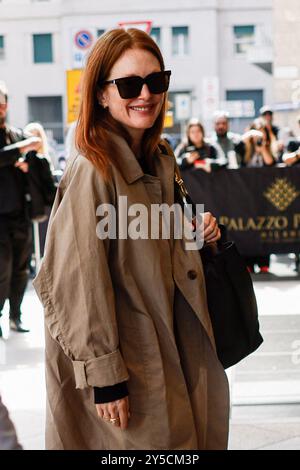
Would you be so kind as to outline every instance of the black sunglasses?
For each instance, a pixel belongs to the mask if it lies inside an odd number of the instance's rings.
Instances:
[[[156,72],[150,74],[144,78],[137,76],[132,76],[110,80],[102,82],[102,85],[113,84],[117,86],[121,98],[126,99],[134,98],[139,96],[143,86],[145,84],[147,85],[150,92],[154,94],[159,94],[167,91],[169,86],[171,71],[162,71]]]

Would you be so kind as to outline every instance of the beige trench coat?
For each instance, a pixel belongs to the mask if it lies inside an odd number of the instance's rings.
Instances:
[[[119,147],[122,158],[122,173],[112,167],[112,181],[106,184],[89,160],[79,155],[70,161],[60,184],[50,219],[44,259],[34,285],[45,311],[47,406],[46,449],[118,449],[122,450],[145,449],[223,449],[227,448],[229,398],[227,377],[216,356],[212,329],[207,308],[205,285],[199,252],[185,250],[182,240],[123,239],[104,241],[97,238],[96,227],[100,219],[96,215],[98,204],[109,203],[117,206],[119,196],[128,196],[128,204],[141,203],[150,208],[151,203],[166,203],[170,205],[174,203],[174,157],[158,152],[155,156],[156,177],[144,174],[137,160],[123,139],[112,135]],[[128,380],[131,417],[128,429],[123,431],[98,418],[93,400],[93,387],[109,386]],[[174,334],[175,321],[177,334]]]

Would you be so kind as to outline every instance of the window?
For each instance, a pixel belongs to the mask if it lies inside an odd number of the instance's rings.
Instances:
[[[187,55],[189,52],[189,32],[188,27],[184,26],[185,27],[172,27],[172,53],[173,55],[182,56]]]
[[[2,35],[0,35],[0,60],[4,60],[5,56],[4,41],[4,36]]]
[[[48,135],[50,134],[58,143],[63,143],[63,123],[62,100],[62,96],[48,96],[44,97],[28,97],[28,122],[36,121],[40,122],[46,130]]]
[[[151,38],[155,41],[158,46],[160,46],[161,36],[160,32],[160,28],[159,27],[155,27],[151,29],[151,33],[150,34]]]
[[[105,29],[98,29],[97,32],[97,37],[99,37],[103,34],[105,33]]]
[[[255,42],[255,26],[251,25],[245,25],[243,26],[234,26],[233,30],[234,34],[234,50],[236,54],[246,54],[249,49],[249,48],[253,46]]]
[[[34,58],[34,63],[51,63],[53,62],[52,39],[52,34],[34,34],[33,36]]]

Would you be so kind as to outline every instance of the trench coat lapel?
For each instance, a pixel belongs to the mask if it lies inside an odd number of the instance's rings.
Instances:
[[[174,179],[175,165],[175,161],[174,157],[161,152],[160,150],[157,150],[154,159],[154,165],[157,176],[161,178],[162,196],[162,201],[170,206],[174,203]]]
[[[125,140],[119,136],[113,133],[109,133],[114,142],[117,146],[119,151],[118,152],[122,157],[122,163],[120,166],[120,171],[123,177],[129,185],[133,183],[144,176],[143,170],[139,164],[136,157]]]
[[[175,162],[174,157],[164,153],[163,154],[158,148],[154,155],[154,167],[158,178],[160,178],[162,187],[162,202],[172,205],[174,201],[174,178]],[[125,179],[128,184],[132,184],[145,175],[140,165],[138,160],[125,140],[116,134],[111,133],[114,143],[117,145],[122,156],[122,165],[120,165],[120,170],[124,179]]]

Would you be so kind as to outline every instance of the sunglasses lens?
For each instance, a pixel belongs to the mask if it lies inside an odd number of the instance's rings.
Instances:
[[[164,71],[160,72],[154,73],[148,76],[146,81],[148,86],[151,93],[155,94],[159,94],[167,91],[169,86],[170,76],[169,72]]]
[[[168,90],[170,78],[170,71],[162,71],[160,72],[156,72],[147,76],[145,79],[136,76],[120,78],[116,80],[116,84],[121,98],[126,99],[137,98],[140,94],[144,83],[146,83],[151,93],[156,94],[164,93]]]
[[[120,96],[124,99],[128,99],[137,97],[140,93],[143,85],[143,80],[139,77],[126,77],[124,78],[118,79],[116,82]]]

